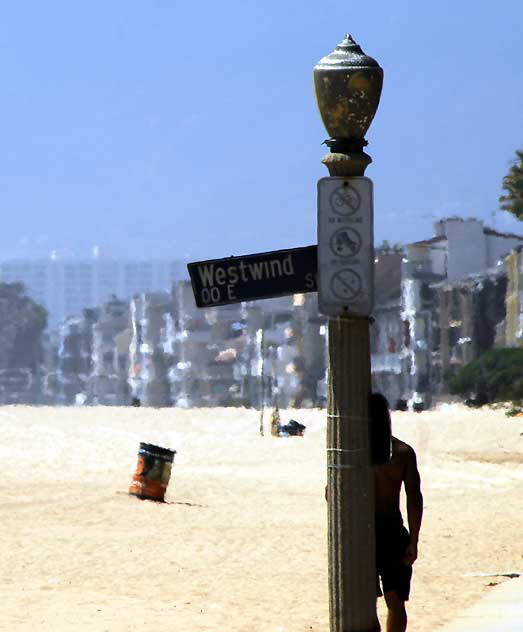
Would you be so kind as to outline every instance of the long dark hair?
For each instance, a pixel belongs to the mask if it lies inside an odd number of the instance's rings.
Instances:
[[[371,461],[373,465],[380,465],[389,461],[391,456],[391,421],[388,402],[386,398],[380,393],[371,393],[369,397],[369,433],[371,453]]]

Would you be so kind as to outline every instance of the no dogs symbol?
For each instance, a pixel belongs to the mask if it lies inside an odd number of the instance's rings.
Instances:
[[[357,297],[362,292],[362,280],[359,274],[349,268],[338,271],[332,278],[330,284],[331,291],[338,300],[347,301],[349,302]]]

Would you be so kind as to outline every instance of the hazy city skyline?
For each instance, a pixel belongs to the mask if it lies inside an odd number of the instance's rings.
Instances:
[[[367,136],[373,161],[367,172],[375,184],[375,240],[406,243],[431,236],[433,220],[449,215],[476,216],[498,231],[523,233],[523,226],[498,209],[501,181],[522,141],[523,115],[519,33],[513,27],[523,16],[523,5],[513,0],[495,4],[469,1],[426,5],[404,2],[349,5],[345,2],[309,3],[200,2],[195,5],[157,0],[146,3],[92,1],[86,6],[55,0],[50,3],[25,2],[5,7],[0,32],[0,66],[4,83],[0,177],[3,225],[0,235],[1,258],[48,256],[52,250],[84,258],[97,246],[102,255],[133,259],[169,258],[200,259],[316,244],[316,181],[328,174],[321,163],[326,135],[312,93],[312,68],[349,32],[385,70],[384,88],[380,108]]]

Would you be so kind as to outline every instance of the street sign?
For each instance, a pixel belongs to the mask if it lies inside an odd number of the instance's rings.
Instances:
[[[374,262],[372,181],[365,177],[325,177],[318,181],[318,297],[319,311],[326,315],[333,316],[344,314],[370,315],[373,305],[373,268]]]
[[[245,301],[316,291],[317,261],[317,246],[303,247],[228,258],[189,263],[188,268],[197,307],[209,307]]]

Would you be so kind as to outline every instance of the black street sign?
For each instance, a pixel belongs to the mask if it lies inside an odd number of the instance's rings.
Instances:
[[[232,303],[308,292],[317,291],[317,245],[228,258],[195,262],[187,264],[197,307],[205,307],[223,305]]]

